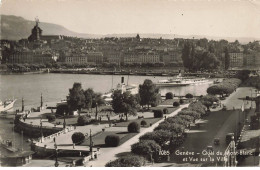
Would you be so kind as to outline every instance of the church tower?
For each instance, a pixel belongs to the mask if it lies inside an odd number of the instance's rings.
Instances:
[[[38,26],[39,24],[39,19],[37,18],[34,20],[36,21],[36,25],[34,27],[31,32],[31,34],[28,38],[29,42],[39,41],[42,35],[42,31],[40,27]]]

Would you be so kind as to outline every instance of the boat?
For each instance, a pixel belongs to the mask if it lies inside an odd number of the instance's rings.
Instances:
[[[4,148],[10,152],[17,152],[18,150],[18,149],[13,147],[13,142],[9,140],[5,140],[7,141],[4,140],[2,141],[1,142],[1,147]]]
[[[138,92],[138,86],[134,84],[126,85],[124,82],[124,77],[121,77],[121,83],[118,83],[116,87],[117,88],[113,88],[108,92],[102,95],[103,99],[104,97],[106,101],[108,101],[112,100],[111,98],[114,91],[117,90],[121,90],[123,92],[129,91],[132,94],[137,94]]]
[[[0,112],[4,112],[9,110],[12,109],[16,100],[17,99],[12,99],[14,100],[7,100],[4,102],[0,101]]]
[[[194,85],[208,82],[208,79],[204,78],[185,77],[182,77],[181,72],[179,72],[179,76],[178,74],[175,78],[172,78],[164,80],[159,80],[156,84],[155,82],[156,86],[161,87],[174,87],[183,86]]]

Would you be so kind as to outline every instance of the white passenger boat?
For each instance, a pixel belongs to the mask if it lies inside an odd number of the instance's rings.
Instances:
[[[178,74],[180,75],[178,75],[174,78],[172,78],[164,80],[159,80],[156,84],[155,82],[156,86],[161,87],[171,87],[186,86],[191,85],[200,84],[208,82],[208,79],[204,78],[199,78],[183,77],[182,78],[181,73]]]

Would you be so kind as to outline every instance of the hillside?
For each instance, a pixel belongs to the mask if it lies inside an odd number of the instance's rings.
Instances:
[[[24,38],[29,38],[27,37],[31,34],[31,30],[35,25],[35,21],[30,21],[18,16],[8,15],[1,15],[1,39],[18,40]],[[79,37],[84,38],[93,38],[116,37],[135,37],[137,33],[121,34],[109,34],[105,35],[91,34],[78,33],[71,31],[60,25],[49,23],[42,22],[41,21],[40,26],[43,31],[43,35],[62,35]],[[197,39],[204,38],[215,40],[225,39],[229,41],[229,42],[233,42],[237,40],[242,43],[247,43],[251,41],[260,40],[256,38],[244,37],[240,37],[236,38],[232,37],[217,37],[201,35],[185,35],[165,34],[139,33],[142,38],[159,38],[161,37],[165,39],[184,38],[192,39],[193,38]]]
[[[31,30],[35,25],[35,21],[30,21],[25,19],[21,17],[8,15],[1,15],[1,39],[16,40],[18,40],[24,38],[29,38],[27,37],[31,34]],[[42,22],[41,21],[40,26],[43,31],[42,35],[61,35],[74,36],[86,38],[94,38],[97,36],[89,34],[84,34],[76,33],[65,28],[65,27],[55,24]]]

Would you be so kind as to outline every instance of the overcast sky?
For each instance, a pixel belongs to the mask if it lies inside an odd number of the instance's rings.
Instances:
[[[159,33],[185,35],[202,35],[228,37],[249,37],[260,38],[260,0],[246,0],[242,1],[234,0],[146,0],[1,0],[1,14],[21,16],[32,21],[37,15],[41,22],[46,22],[59,24],[73,31],[81,33],[102,34],[125,33]]]

